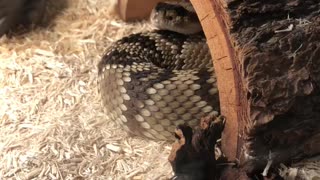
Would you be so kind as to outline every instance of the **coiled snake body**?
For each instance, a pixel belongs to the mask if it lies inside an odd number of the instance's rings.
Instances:
[[[107,114],[110,118],[123,124],[123,128],[137,135],[141,135],[153,139],[173,139],[172,135],[177,125],[185,123],[193,127],[198,124],[198,120],[203,116],[209,114],[218,114],[219,108],[219,101],[215,78],[210,53],[204,37],[202,33],[188,35],[166,30],[157,30],[149,32],[144,32],[130,35],[119,40],[107,49],[106,53],[98,65],[99,75],[99,90],[101,94],[102,102]]]

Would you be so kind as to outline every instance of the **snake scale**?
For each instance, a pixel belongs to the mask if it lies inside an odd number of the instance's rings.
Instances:
[[[212,114],[219,115],[219,102],[218,93],[211,56],[204,36],[202,32],[198,32],[201,27],[192,6],[182,6],[178,4],[159,3],[154,9],[151,16],[151,21],[155,23],[160,30],[156,30],[132,34],[121,39],[112,44],[107,50],[98,65],[98,74],[99,90],[104,108],[108,117],[120,123],[124,129],[136,135],[142,136],[153,139],[167,140],[174,138],[173,134],[177,125],[184,123],[193,127],[197,125],[200,118],[205,115]]]

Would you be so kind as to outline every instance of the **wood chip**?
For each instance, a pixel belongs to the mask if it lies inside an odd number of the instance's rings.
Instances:
[[[121,147],[110,144],[108,144],[107,143],[106,148],[114,152],[119,152],[123,149]]]
[[[101,106],[100,97],[97,91],[97,65],[106,49],[111,43],[126,35],[147,30],[151,27],[144,22],[125,23],[120,20],[114,10],[117,1],[85,0],[81,1],[67,0],[68,7],[57,15],[48,27],[35,28],[34,31],[10,38],[4,36],[0,38],[0,116],[1,120],[0,133],[1,140],[0,145],[1,156],[0,161],[0,176],[9,179],[24,177],[46,179],[75,179],[79,178],[92,179],[118,179],[129,175],[133,178],[141,176],[142,179],[154,179],[154,174],[166,176],[172,172],[169,164],[165,164],[170,150],[163,148],[164,144],[131,137],[116,123],[108,119]],[[50,12],[59,7],[55,0],[49,2],[53,4],[48,7]],[[23,155],[27,155],[24,160],[19,159]],[[146,160],[150,166],[143,164]],[[147,168],[138,169],[142,166]],[[136,169],[139,173],[135,174]]]

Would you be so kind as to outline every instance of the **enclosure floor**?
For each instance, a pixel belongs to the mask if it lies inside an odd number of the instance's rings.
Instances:
[[[171,169],[167,159],[170,149],[170,144],[145,140],[135,137],[130,137],[122,130],[121,126],[112,121],[107,119],[100,105],[100,97],[97,91],[97,70],[96,66],[107,46],[114,41],[129,33],[144,31],[151,27],[146,23],[127,24],[120,20],[114,10],[114,2],[105,0],[69,0],[69,6],[59,14],[52,24],[45,28],[38,28],[31,32],[11,38],[1,37],[0,42],[0,179],[165,179],[171,176]]]

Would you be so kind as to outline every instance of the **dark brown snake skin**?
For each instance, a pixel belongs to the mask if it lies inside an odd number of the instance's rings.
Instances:
[[[157,30],[155,31],[139,33],[130,35],[119,40],[107,49],[106,53],[98,65],[99,74],[98,79],[102,102],[108,117],[122,124],[123,128],[137,135],[155,139],[165,140],[174,138],[173,134],[177,125],[186,123],[192,127],[196,126],[202,116],[210,114],[218,115],[219,109],[219,104],[218,91],[216,85],[216,78],[213,71],[212,61],[206,41],[203,34],[186,35],[166,30]]]

